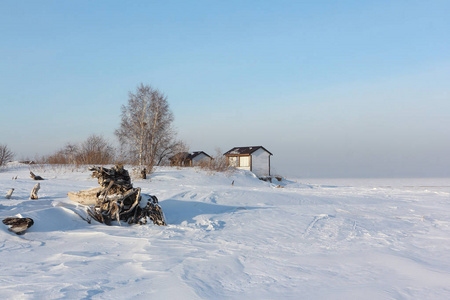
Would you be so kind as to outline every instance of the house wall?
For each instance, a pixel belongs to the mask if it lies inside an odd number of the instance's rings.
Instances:
[[[237,168],[250,171],[251,169],[251,160],[250,156],[241,156],[237,159],[239,159],[239,167]]]
[[[238,169],[246,170],[250,171],[251,169],[251,158],[249,155],[246,155],[242,156],[232,156],[228,157],[228,165],[234,167],[235,167]]]
[[[192,159],[192,165],[194,166],[198,166],[202,161],[206,161],[209,162],[210,158],[204,154],[202,153],[198,155]]]
[[[253,153],[252,152],[252,157],[251,161],[252,165],[252,171],[255,175],[259,177],[266,176],[270,176],[270,154],[264,150],[262,149],[258,149],[258,150]]]

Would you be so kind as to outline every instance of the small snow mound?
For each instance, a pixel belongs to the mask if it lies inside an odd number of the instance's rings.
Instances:
[[[27,217],[31,217],[34,221],[34,226],[29,229],[28,232],[42,232],[63,231],[85,227],[87,223],[74,213],[62,207],[53,207],[45,209],[38,210],[27,213],[22,213]]]
[[[275,180],[272,180],[272,183],[274,187],[288,188],[303,189],[312,189],[316,187],[314,185],[302,183],[297,181],[291,180],[285,179],[287,178],[280,177],[281,181],[280,179],[279,181],[277,177]]]

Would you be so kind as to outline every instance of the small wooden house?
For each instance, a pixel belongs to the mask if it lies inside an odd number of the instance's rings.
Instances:
[[[260,177],[271,176],[270,156],[274,155],[262,146],[253,146],[251,147],[236,147],[223,154],[226,156],[228,165],[240,169],[247,170],[253,172],[256,176]]]
[[[202,151],[198,151],[194,152],[181,152],[168,159],[170,160],[170,165],[173,166],[178,166],[191,167],[200,165],[203,163],[209,163],[212,158],[212,157]]]

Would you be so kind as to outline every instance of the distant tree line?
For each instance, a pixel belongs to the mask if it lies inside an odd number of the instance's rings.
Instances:
[[[162,92],[150,86],[141,83],[134,92],[129,92],[127,104],[121,106],[121,117],[119,127],[114,132],[121,146],[117,149],[101,135],[93,134],[81,143],[68,143],[62,148],[50,155],[35,159],[36,163],[82,165],[104,165],[118,163],[136,165],[146,169],[150,173],[155,165],[169,165],[169,159],[179,153],[188,152],[188,147],[181,141],[176,139],[176,133],[172,125],[174,117],[166,97]],[[199,167],[215,171],[223,171],[229,168],[220,150],[218,148],[215,158],[205,163]],[[14,153],[5,145],[0,145],[0,166],[13,159]]]
[[[102,136],[92,135],[83,142],[77,145],[77,144],[68,143],[65,147],[57,151],[53,154],[43,158],[42,163],[57,164],[72,164],[76,165],[91,164],[109,164],[113,163],[116,157],[114,147],[109,144]]]

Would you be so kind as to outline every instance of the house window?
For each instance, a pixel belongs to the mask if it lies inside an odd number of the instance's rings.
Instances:
[[[249,167],[249,156],[241,156],[243,157],[239,157],[239,166],[242,167]]]
[[[229,157],[229,165],[232,167],[237,167],[237,157]]]

